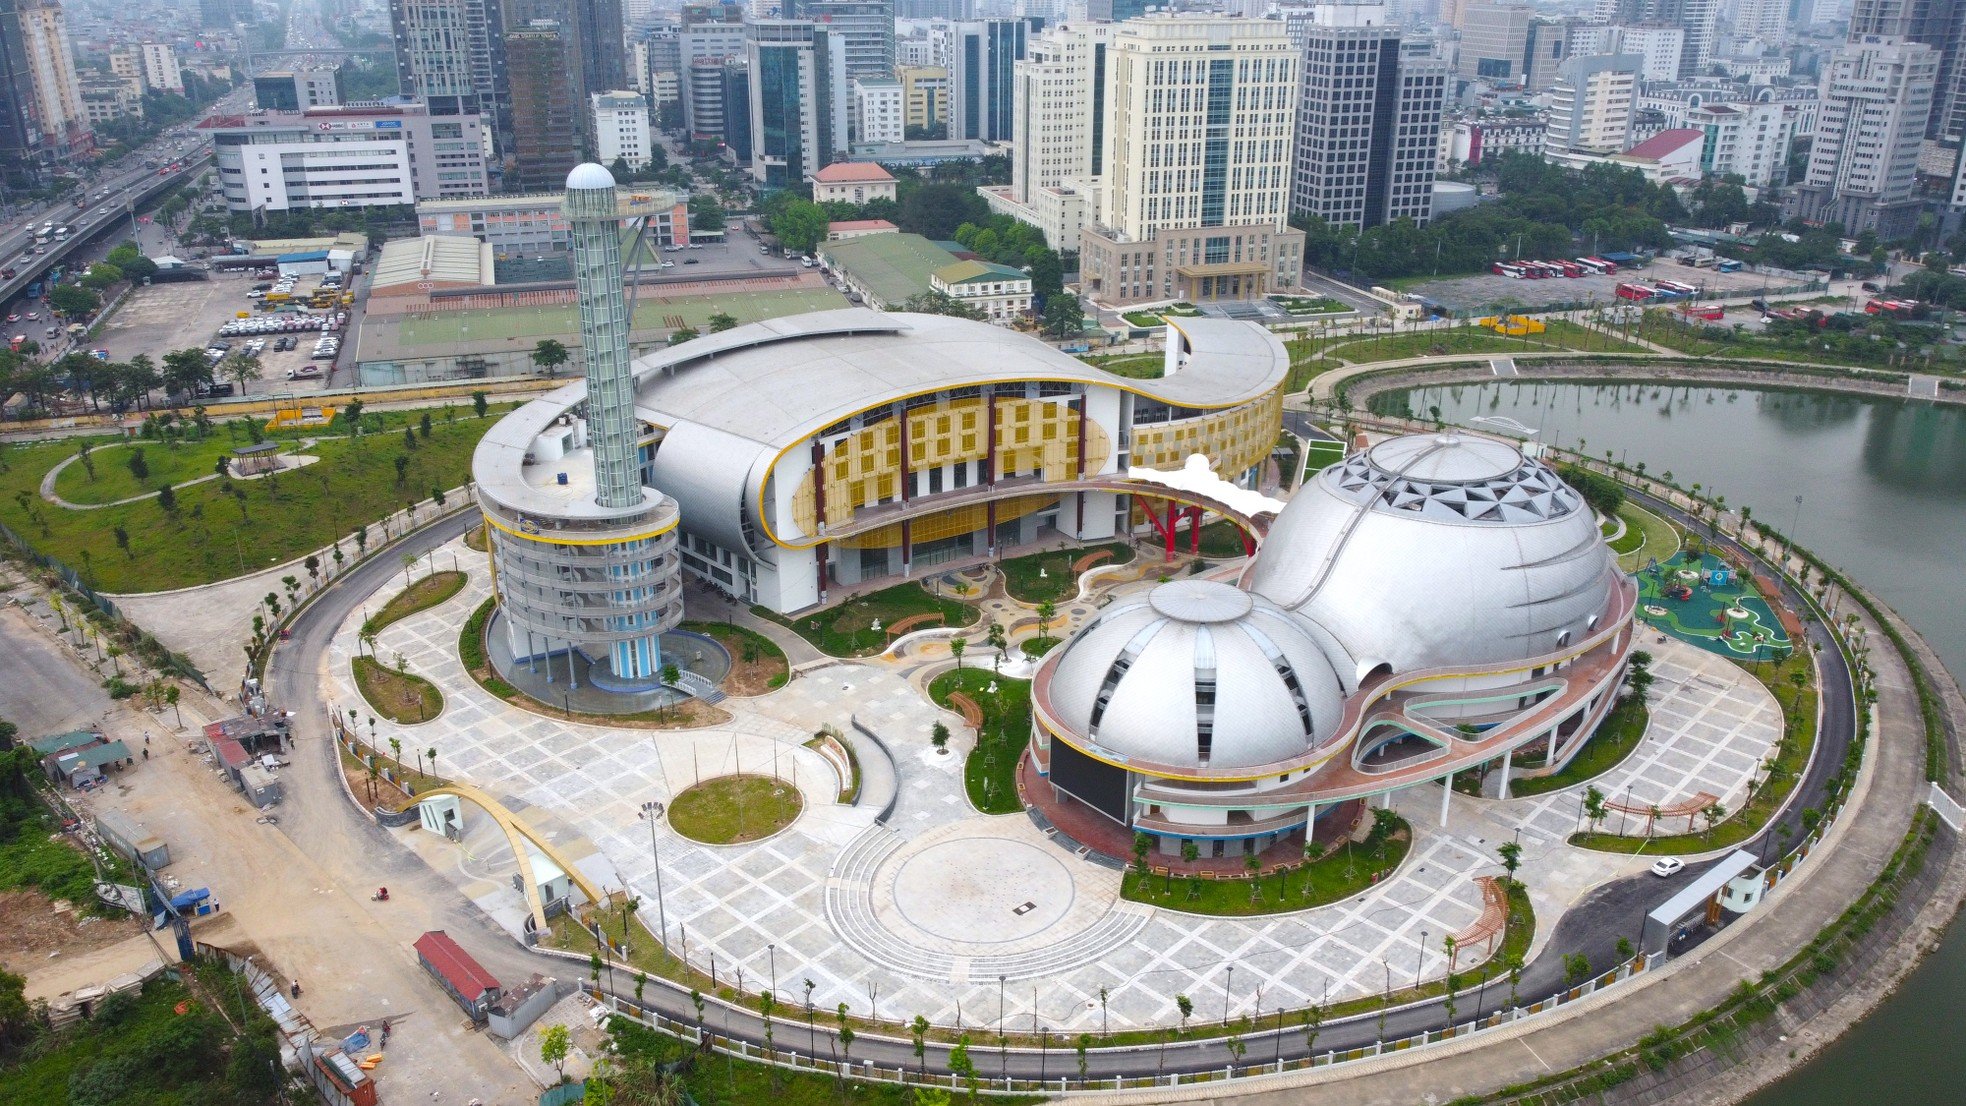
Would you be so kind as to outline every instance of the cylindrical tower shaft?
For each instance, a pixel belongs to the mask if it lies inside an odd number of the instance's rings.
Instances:
[[[594,463],[597,503],[606,508],[623,508],[639,504],[644,496],[638,456],[632,377],[628,341],[630,328],[623,286],[620,222],[613,179],[601,166],[585,165],[570,175],[563,211],[569,223],[582,337],[586,362],[588,435]]]

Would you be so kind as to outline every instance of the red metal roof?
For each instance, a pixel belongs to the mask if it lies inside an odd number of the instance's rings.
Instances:
[[[829,223],[829,231],[834,232],[863,230],[899,230],[898,226],[890,221],[882,219],[868,219],[864,220],[842,220]]]
[[[1697,129],[1680,128],[1663,130],[1626,151],[1624,156],[1642,158],[1662,158],[1691,143],[1705,140],[1705,132]]]
[[[242,744],[233,738],[222,738],[213,745],[219,760],[227,767],[234,768],[244,766],[249,759]]]
[[[469,1001],[475,1001],[487,991],[498,990],[500,983],[442,930],[426,932],[414,943],[414,947],[421,957],[461,994]]]

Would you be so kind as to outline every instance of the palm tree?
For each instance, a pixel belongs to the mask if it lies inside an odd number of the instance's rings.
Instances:
[[[959,636],[952,639],[949,644],[950,651],[956,661],[959,673],[963,668],[963,656],[967,646],[966,640]]]
[[[428,761],[431,774],[435,776],[438,753],[434,746],[427,749],[424,754]]]
[[[387,741],[392,751],[392,757],[400,768],[401,762],[401,752],[402,744],[400,738],[393,737]]]

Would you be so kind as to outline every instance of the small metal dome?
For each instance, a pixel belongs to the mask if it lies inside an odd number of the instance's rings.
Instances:
[[[566,186],[568,190],[612,189],[616,188],[616,182],[611,173],[607,168],[597,163],[582,163],[572,170],[567,179]]]
[[[1327,656],[1293,618],[1265,599],[1224,583],[1192,579],[1162,584],[1147,594],[1113,604],[1061,649],[1050,683],[1050,702],[1059,720],[1094,752],[1118,759],[1189,768],[1232,769],[1276,764],[1306,754],[1335,734],[1343,708],[1339,681]]]

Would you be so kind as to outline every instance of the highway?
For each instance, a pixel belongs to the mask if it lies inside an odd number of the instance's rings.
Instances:
[[[158,169],[141,166],[115,174],[106,181],[93,182],[84,196],[90,206],[77,210],[72,203],[45,208],[33,218],[0,233],[0,263],[16,268],[14,277],[0,279],[0,303],[16,298],[30,283],[40,280],[51,266],[63,263],[85,243],[121,224],[128,226],[133,220],[135,207],[157,194],[202,171],[210,159],[209,146],[186,152],[177,172],[160,176]],[[29,256],[26,251],[35,244],[31,228],[47,222],[69,226],[73,232],[64,240],[46,242],[37,254]],[[107,197],[94,198],[106,190]]]

